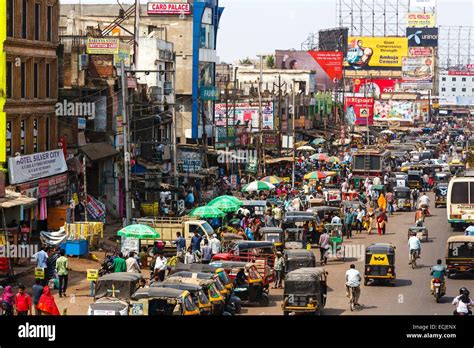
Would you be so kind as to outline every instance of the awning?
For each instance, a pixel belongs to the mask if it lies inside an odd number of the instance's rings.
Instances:
[[[6,194],[4,198],[0,198],[0,208],[6,209],[14,207],[23,205],[24,206],[31,206],[36,205],[38,199],[29,197],[13,191],[7,190],[6,189]]]
[[[284,158],[267,159],[265,161],[266,164],[276,164],[282,162],[293,162],[293,157],[282,157]]]
[[[91,161],[96,161],[100,160],[117,155],[119,153],[114,147],[109,144],[105,142],[99,143],[90,143],[83,146],[78,149],[83,152],[89,159]]]

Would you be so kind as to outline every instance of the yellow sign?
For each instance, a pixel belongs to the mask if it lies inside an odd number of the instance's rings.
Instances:
[[[4,21],[4,24],[0,26],[0,163],[6,162],[6,115],[4,111],[3,111],[6,100],[6,54],[3,46],[6,39],[6,26]],[[6,18],[6,1],[0,1],[0,18]]]
[[[87,54],[96,54],[115,55],[119,54],[119,38],[88,38],[86,46]]]
[[[44,269],[42,268],[36,267],[35,270],[35,278],[37,279],[41,279],[41,280],[45,278]]]
[[[408,13],[407,16],[407,27],[418,27],[416,28],[425,27],[435,27],[436,25],[436,15],[431,13]]]
[[[344,62],[345,68],[351,70],[365,70],[390,67],[395,68],[402,68],[402,57],[408,57],[408,39],[400,37],[349,37],[348,42],[348,52]]]
[[[389,265],[388,259],[387,255],[383,254],[373,254],[371,258],[370,265]]]
[[[99,276],[99,271],[96,269],[87,269],[87,280],[90,281],[94,281],[98,280]]]

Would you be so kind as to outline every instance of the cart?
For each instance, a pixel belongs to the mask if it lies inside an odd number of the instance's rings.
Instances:
[[[429,239],[428,230],[426,227],[410,227],[408,230],[408,240],[410,237],[411,233],[415,233],[416,235],[420,240],[421,241],[428,242]]]

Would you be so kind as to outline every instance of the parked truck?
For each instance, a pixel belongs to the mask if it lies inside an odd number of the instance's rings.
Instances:
[[[186,216],[182,217],[167,217],[145,218],[136,219],[136,223],[139,224],[147,225],[155,229],[161,237],[157,239],[146,239],[140,240],[141,247],[147,246],[149,251],[153,248],[155,242],[162,241],[165,245],[164,254],[175,255],[176,253],[176,245],[173,243],[176,239],[176,233],[180,232],[182,236],[186,239],[186,245],[191,246],[191,240],[196,230],[200,236],[209,240],[214,231],[210,224],[206,221],[191,217]]]

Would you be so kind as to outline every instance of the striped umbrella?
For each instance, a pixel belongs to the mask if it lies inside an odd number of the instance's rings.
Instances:
[[[333,171],[323,171],[324,174],[328,177],[336,176],[337,174],[337,172]]]
[[[304,178],[306,180],[318,180],[326,178],[328,175],[325,174],[327,173],[320,171],[313,171],[315,172],[311,172],[305,175]]]
[[[261,179],[261,181],[262,181],[273,184],[273,185],[277,185],[284,181],[284,180],[276,176],[268,176]]]
[[[244,192],[266,191],[269,191],[275,189],[275,185],[272,184],[264,181],[255,181],[246,185],[242,190]]]
[[[329,159],[329,158],[327,154],[316,153],[318,154],[315,154],[311,156],[310,155],[310,159],[320,161],[326,161],[326,163]]]

